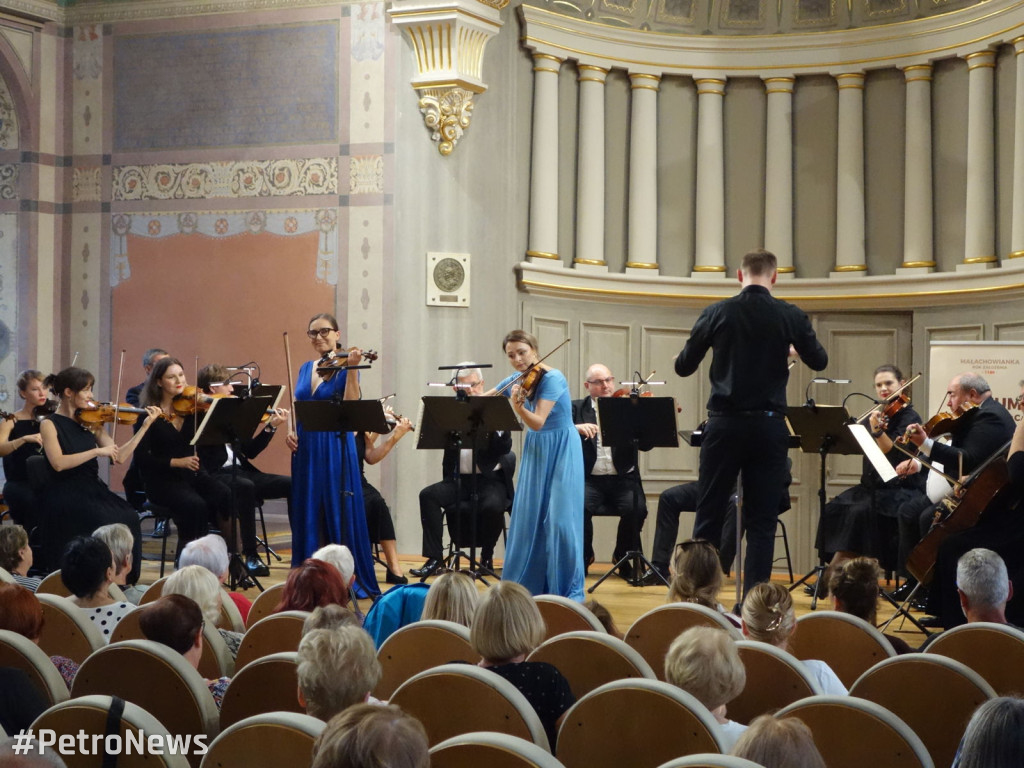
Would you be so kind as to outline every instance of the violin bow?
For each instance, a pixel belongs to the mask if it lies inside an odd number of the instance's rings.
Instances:
[[[890,404],[904,389],[909,387],[924,374],[919,373],[901,386],[882,401],[874,405],[857,418],[854,423],[860,423],[874,411],[881,406]]]
[[[118,377],[116,388],[114,394],[114,417],[111,430],[111,438],[116,447],[116,433],[118,422],[120,395],[123,377],[123,369],[126,351],[125,349],[121,349]]]
[[[537,366],[552,355],[562,347],[571,341],[571,337],[566,339],[542,357],[531,364],[529,370]],[[512,379],[503,386],[495,391],[496,395],[502,394],[509,388],[523,379],[525,375],[525,372]]]
[[[283,338],[287,378],[287,384],[290,407],[290,414],[291,432],[297,434],[294,395],[293,389],[294,383],[290,354],[289,336],[287,330],[283,334]]]

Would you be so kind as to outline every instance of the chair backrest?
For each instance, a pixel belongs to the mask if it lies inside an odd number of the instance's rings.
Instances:
[[[10,572],[3,568],[0,568],[0,583],[17,583]]]
[[[225,589],[220,589],[221,607],[221,615],[218,623],[218,627],[231,631],[242,633],[246,632],[246,625],[236,604]]]
[[[254,599],[247,618],[246,626],[251,627],[260,620],[274,613],[282,598],[284,589],[284,581],[267,588]]]
[[[201,764],[207,768],[220,768],[224,766],[273,766],[277,768],[308,768],[312,762],[314,745],[326,726],[323,721],[305,714],[290,712],[271,712],[247,718],[233,725],[215,738]]]
[[[148,741],[152,736],[168,738],[171,733],[151,713],[131,702],[125,702],[119,729],[123,748],[117,756],[117,768],[189,768],[189,759],[179,751],[174,754],[168,749],[159,750],[162,754],[148,748]],[[33,724],[33,730],[50,729],[59,734],[75,734],[82,732],[91,736],[104,736],[112,697],[107,695],[89,695],[75,698],[53,706],[40,715]],[[102,754],[85,755],[80,753],[62,757],[70,768],[96,768],[102,764]],[[195,741],[195,735],[189,735],[189,751],[209,745],[208,739],[200,743]],[[143,749],[135,749],[140,739],[145,739]],[[132,749],[127,748],[131,739]]]
[[[655,768],[673,757],[700,752],[721,752],[720,727],[708,710],[691,695],[667,683],[643,678],[610,682],[585,695],[565,714],[559,730],[556,756],[568,768]]]
[[[93,653],[81,666],[74,680],[72,697],[92,694],[115,695],[134,703],[151,713],[174,735],[203,734],[213,737],[218,731],[218,712],[212,695],[203,677],[178,653],[166,646],[149,640],[129,640],[109,645]],[[194,767],[198,765],[200,756],[190,755],[189,760]]]
[[[981,675],[993,688],[999,696],[1024,693],[1024,631],[1000,624],[978,622],[959,626],[941,633],[926,647],[926,652],[940,655],[960,661]]]
[[[213,679],[233,675],[235,663],[225,642],[216,628],[204,624],[203,633],[203,649],[199,664],[198,671],[204,678]],[[140,611],[132,611],[125,615],[114,628],[110,638],[111,643],[132,639],[147,639],[139,626]]]
[[[251,625],[243,637],[235,661],[235,669],[239,670],[255,659],[275,653],[287,651],[297,651],[302,635],[303,623],[310,613],[303,611],[286,611],[268,616]]]
[[[768,713],[801,699],[821,693],[817,683],[801,662],[789,653],[767,643],[746,640],[737,642],[737,647],[746,671],[746,682],[743,691],[727,705],[727,716],[736,722],[747,724],[758,715]]]
[[[664,662],[667,651],[672,642],[680,633],[693,626],[709,626],[726,629],[734,639],[740,640],[742,636],[738,629],[726,618],[716,611],[703,606],[691,603],[670,603],[658,607],[640,616],[626,632],[625,641],[641,654],[655,672],[659,680],[664,680]]]
[[[656,680],[657,676],[645,659],[634,649],[621,640],[603,631],[576,631],[557,635],[545,641],[530,654],[528,661],[546,662],[557,668],[568,681],[574,695],[577,699],[606,683],[619,679],[640,678]]]
[[[445,740],[430,749],[430,768],[526,768],[564,768],[561,763],[547,751],[535,744],[520,738],[501,733],[479,732],[459,735]]]
[[[920,654],[914,653],[884,660],[867,671],[853,684],[850,694],[879,704],[903,720],[923,741],[935,765],[946,768],[952,764],[961,738],[975,709],[995,694],[994,690],[980,675],[961,663],[937,654]]]
[[[44,651],[32,641],[17,633],[7,630],[0,630],[0,667],[11,667],[23,670],[50,705],[59,703],[68,699],[68,689],[60,673]]]
[[[788,646],[791,653],[799,659],[818,659],[828,664],[848,689],[865,671],[884,659],[897,655],[888,640],[872,625],[856,616],[836,611],[818,611],[801,616],[797,621],[796,631],[790,638]]]
[[[664,764],[658,768],[764,768],[761,764],[740,757],[710,753],[701,753],[675,759]]]
[[[65,585],[62,579],[60,569],[52,572],[43,578],[36,591],[37,594],[53,594],[64,597],[71,597],[72,593]],[[112,583],[109,585],[108,592],[111,597],[117,602],[127,602],[125,595],[118,585]]]
[[[305,713],[297,698],[297,652],[282,652],[256,659],[234,676],[223,698],[220,714],[220,728],[224,730],[249,717],[270,712],[286,712]]]
[[[567,632],[587,630],[602,632],[606,631],[604,627],[594,614],[580,603],[558,595],[539,595],[534,598],[546,626],[545,640]]]
[[[79,607],[66,598],[51,594],[36,594],[42,606],[44,620],[43,627],[39,640],[39,645],[48,656],[64,656],[80,664],[94,651],[103,647],[105,643],[100,631]]]
[[[147,603],[152,602],[158,599],[162,596],[164,584],[170,576],[164,576],[153,582],[146,590],[141,597],[139,601],[140,606]]]
[[[898,766],[902,768],[933,768],[933,762],[923,742],[906,723],[880,705],[852,696],[813,696],[790,705],[775,713],[777,717],[793,716],[800,719],[811,729],[815,744],[829,768],[863,768],[867,766]]]
[[[382,669],[382,676],[373,692],[374,697],[385,700],[404,682],[416,674],[436,666],[459,661],[475,663],[481,659],[470,644],[470,630],[466,627],[450,621],[434,620],[421,620],[400,628],[389,636],[376,654]]]
[[[494,672],[469,664],[445,664],[417,674],[399,686],[389,701],[420,720],[426,730],[429,744],[433,746],[456,735],[480,731],[496,731],[526,739],[549,750],[547,737],[541,720],[526,698],[516,687]],[[443,690],[444,704],[439,706],[438,696]]]

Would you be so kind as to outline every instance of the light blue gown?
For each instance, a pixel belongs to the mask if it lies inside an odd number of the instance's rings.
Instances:
[[[540,381],[534,400],[524,404],[531,411],[538,400],[549,400],[555,403],[540,432],[527,428],[509,529],[502,578],[522,584],[533,594],[556,594],[581,602],[584,598],[583,547],[583,516],[584,482],[581,442],[572,420],[570,396],[566,379],[560,371],[550,368]],[[514,374],[499,384],[499,388],[520,374]]]

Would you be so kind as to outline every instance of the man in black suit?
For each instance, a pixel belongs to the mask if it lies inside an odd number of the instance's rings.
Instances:
[[[240,441],[238,453],[229,444],[196,446],[201,467],[233,490],[239,502],[234,506],[239,512],[238,522],[245,565],[249,572],[257,576],[269,575],[269,567],[259,558],[255,524],[255,510],[261,500],[283,498],[287,500],[289,517],[291,519],[291,477],[262,472],[250,462],[266,448],[280,425],[287,422],[289,411],[277,408],[263,426],[250,438]],[[197,385],[204,393],[214,395],[232,395],[233,389],[228,379],[230,374],[223,366],[214,364],[200,369],[197,375]]]
[[[422,567],[408,571],[415,577],[427,578],[439,570],[444,560],[442,538],[444,508],[453,514],[457,499],[460,505],[459,526],[465,539],[472,523],[472,494],[475,474],[478,499],[477,538],[481,545],[480,564],[488,569],[492,568],[494,546],[504,527],[504,514],[511,493],[512,439],[509,432],[492,432],[479,435],[476,454],[476,468],[472,467],[472,451],[469,447],[444,449],[442,466],[443,480],[422,489],[419,496],[422,531],[422,555],[427,558]],[[474,396],[483,395],[483,377],[480,368],[459,369],[456,379],[456,392]]]
[[[584,383],[589,396],[572,402],[572,416],[582,443],[585,480],[584,515],[584,565],[585,571],[594,561],[592,519],[594,515],[615,515],[620,516],[612,562],[616,562],[628,552],[641,550],[639,534],[648,512],[638,467],[636,450],[631,447],[607,448],[601,444],[595,402],[597,398],[611,396],[616,389],[616,379],[605,365],[596,362],[588,368]],[[633,577],[630,563],[625,563],[618,571],[627,580]],[[636,513],[634,518],[634,492],[637,496]]]

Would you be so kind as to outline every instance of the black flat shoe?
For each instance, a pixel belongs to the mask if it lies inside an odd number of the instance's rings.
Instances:
[[[915,586],[909,583],[904,583],[904,584],[892,592],[890,593],[890,597],[897,602],[901,603],[907,599],[914,590]]]
[[[268,567],[256,554],[245,556],[245,566],[247,571],[254,576],[269,576],[270,572]]]
[[[425,562],[423,566],[417,569],[410,569],[409,573],[416,578],[427,578],[435,574],[440,568],[442,564],[440,560],[434,558],[430,558]]]
[[[944,622],[940,617],[926,616],[917,620],[922,627],[929,629],[944,629]]]
[[[397,574],[392,571],[388,568],[386,568],[385,582],[389,584],[408,584],[408,579],[406,576]]]

